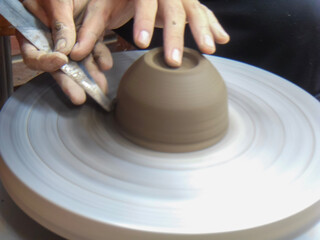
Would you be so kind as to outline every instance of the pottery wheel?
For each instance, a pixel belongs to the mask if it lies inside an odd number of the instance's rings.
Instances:
[[[274,239],[287,236],[313,222],[319,217],[320,183],[320,104],[311,96],[296,86],[277,76],[263,70],[231,60],[208,56],[225,80],[228,89],[230,126],[226,135],[218,144],[198,152],[171,154],[148,150],[131,143],[119,134],[114,124],[112,114],[103,111],[90,101],[82,107],[72,106],[49,75],[43,75],[18,90],[9,100],[2,110],[0,116],[1,178],[9,194],[26,213],[46,227],[69,239],[244,239]],[[110,97],[114,97],[118,83],[124,71],[143,52],[127,52],[114,55],[115,68],[107,74],[110,85]]]

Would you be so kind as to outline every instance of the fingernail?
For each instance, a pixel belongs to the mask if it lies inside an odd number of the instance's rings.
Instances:
[[[73,47],[73,50],[79,48],[80,46],[80,45],[77,41]]]
[[[64,39],[59,39],[57,42],[56,46],[55,51],[59,51],[66,47],[66,40]]]
[[[175,48],[176,49],[173,49],[171,57],[172,57],[172,60],[179,64],[181,63],[181,53],[179,49]]]
[[[70,55],[72,59],[74,56],[74,52],[75,52],[79,51],[80,45],[78,42],[76,42],[71,51],[71,54]]]
[[[215,47],[214,46],[214,43],[212,37],[208,35],[205,35],[204,37],[204,41],[205,45],[206,45],[211,48]]]
[[[139,33],[138,40],[143,46],[148,46],[149,44],[150,36],[149,32],[145,31],[147,30],[143,30]]]

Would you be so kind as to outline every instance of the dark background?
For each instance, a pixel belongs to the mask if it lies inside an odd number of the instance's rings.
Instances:
[[[210,1],[200,1],[213,11],[222,25],[229,34],[231,38],[230,42],[225,45],[218,45],[215,55],[237,60],[262,68],[281,76],[303,88],[314,95],[319,95],[320,89],[320,1],[316,0],[214,0]],[[132,21],[121,28],[115,31],[129,42],[133,43],[132,34]],[[162,45],[162,29],[156,29],[150,48]],[[189,28],[187,25],[185,37],[185,45],[193,48],[197,48]]]

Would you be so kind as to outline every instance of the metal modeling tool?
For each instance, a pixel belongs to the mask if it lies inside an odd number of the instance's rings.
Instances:
[[[15,0],[0,0],[0,14],[4,16],[18,31],[36,47],[40,50],[48,52],[52,51],[53,44],[52,40],[51,31],[41,22],[38,19],[25,9],[23,5],[19,1]],[[90,96],[102,107],[109,112],[111,109],[111,102],[108,98],[90,76],[86,74],[84,65],[80,62],[76,62],[69,59],[69,62],[61,67],[61,70],[66,74],[80,86],[84,89],[86,93]]]

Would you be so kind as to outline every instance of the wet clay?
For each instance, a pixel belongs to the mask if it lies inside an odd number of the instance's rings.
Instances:
[[[115,110],[115,119],[122,134],[134,143],[153,150],[167,152],[188,152],[203,149],[217,143],[226,133],[228,126],[228,115],[227,92],[225,84],[221,76],[213,65],[197,51],[185,48],[183,56],[182,66],[178,68],[171,68],[164,61],[163,48],[157,48],[148,52],[132,64],[124,75],[120,83],[117,94],[117,102]]]

